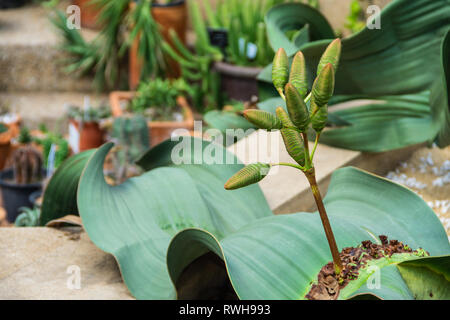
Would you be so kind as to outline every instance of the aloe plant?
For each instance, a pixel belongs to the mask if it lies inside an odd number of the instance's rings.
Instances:
[[[216,5],[216,11],[212,10],[209,0],[203,0],[202,2],[206,13],[208,26],[215,29],[224,29],[228,31],[228,45],[226,49],[227,59],[230,63],[246,66],[264,66],[272,60],[274,52],[269,45],[266,33],[266,28],[264,20],[264,15],[269,9],[275,5],[286,2],[286,0],[269,0],[219,1]]]
[[[195,92],[191,94],[197,109],[202,112],[206,109],[214,109],[220,107],[219,78],[216,72],[212,72],[211,65],[214,61],[219,61],[223,59],[223,56],[219,49],[212,46],[209,40],[206,30],[206,25],[202,18],[200,8],[198,3],[194,1],[188,1],[189,11],[196,36],[195,46],[195,53],[192,53],[183,43],[174,30],[169,30],[169,34],[172,44],[163,41],[162,47],[165,53],[180,64],[183,79],[192,83],[192,87]]]
[[[355,33],[363,29],[365,26],[364,20],[365,16],[360,3],[359,0],[352,0],[350,7],[350,12],[346,20],[345,26],[351,33]]]

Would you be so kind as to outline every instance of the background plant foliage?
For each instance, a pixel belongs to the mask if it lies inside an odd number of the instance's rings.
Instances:
[[[450,122],[443,119],[448,119],[448,77],[436,75],[448,74],[448,49],[446,44],[450,25],[450,4],[448,0],[429,1],[425,0],[410,1],[404,0],[396,0],[385,7],[381,14],[381,29],[370,30],[366,28],[353,36],[343,39],[341,63],[336,75],[336,96],[329,106],[340,102],[365,98],[379,101],[348,110],[336,112],[330,119],[330,125],[336,127],[323,133],[322,142],[339,147],[364,151],[385,151],[427,141],[435,141],[442,147],[450,144],[449,136],[441,133],[449,131]],[[298,3],[281,5],[270,10],[266,17],[269,39],[274,50],[283,47],[291,57],[299,49],[305,54],[310,79],[314,79],[316,67],[321,55],[334,36],[333,31],[320,12]],[[271,65],[258,76],[261,81],[261,96],[267,100],[260,104],[260,109],[269,110],[272,105],[284,105],[281,99],[272,99],[276,93],[269,86],[271,79]],[[285,33],[293,29],[302,30],[308,25],[310,42],[297,42],[290,39]]]
[[[125,87],[127,82],[126,55],[127,51],[136,38],[139,43],[138,55],[144,61],[141,72],[141,79],[148,79],[153,76],[164,76],[167,66],[167,62],[162,50],[162,37],[151,14],[151,6],[154,0],[141,0],[130,10],[131,0],[92,0],[92,6],[97,6],[100,10],[98,22],[102,27],[99,35],[90,42],[85,41],[79,30],[70,28],[66,22],[67,18],[63,12],[57,11],[51,20],[64,39],[61,49],[69,53],[70,57],[65,62],[67,72],[82,75],[94,72],[94,83],[98,89]],[[127,27],[130,33],[125,36],[124,32]]]
[[[112,144],[107,144],[91,154],[79,182],[77,197],[79,211],[85,228],[93,242],[101,249],[114,255],[118,260],[124,280],[132,295],[141,299],[173,299],[184,288],[176,287],[183,270],[195,260],[208,252],[213,252],[225,262],[230,281],[238,297],[245,299],[303,299],[322,266],[331,259],[318,214],[304,213],[273,216],[258,186],[254,185],[240,191],[225,191],[222,184],[243,165],[174,165],[171,159],[172,153],[180,154],[180,146],[176,142],[166,141],[148,152],[138,163],[148,172],[113,188],[106,184],[103,175],[103,162]],[[383,268],[381,275],[381,290],[370,289],[364,284],[368,275],[363,273],[352,289],[342,293],[341,298],[349,298],[356,295],[375,296],[385,299],[400,299],[427,298],[430,289],[435,299],[449,298],[449,291],[436,289],[436,280],[445,288],[450,280],[449,270],[444,266],[449,264],[450,245],[446,234],[437,217],[421,198],[404,187],[353,168],[344,168],[334,173],[325,202],[339,247],[354,246],[363,240],[376,240],[375,236],[381,234],[402,241],[414,249],[422,247],[435,257],[398,256],[393,259],[377,260]],[[185,160],[194,162],[207,155],[221,159],[232,157],[223,147],[193,138],[186,138],[182,144],[189,151],[181,154]],[[61,188],[54,193],[55,199],[65,189]],[[201,282],[207,287],[212,278]],[[208,270],[200,269],[200,275],[206,275]],[[51,180],[72,178],[56,176]],[[193,148],[199,142],[200,148]]]

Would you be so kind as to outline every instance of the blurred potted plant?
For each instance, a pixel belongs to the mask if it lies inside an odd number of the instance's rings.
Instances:
[[[217,9],[213,11],[208,0],[203,0],[203,6],[205,10],[210,38],[210,43],[215,44],[215,37],[219,32],[222,36],[217,46],[221,46],[225,57],[224,61],[216,61],[214,67],[221,75],[222,88],[227,94],[229,99],[243,101],[249,101],[252,97],[258,94],[257,80],[256,79],[262,68],[271,62],[274,56],[274,53],[269,44],[266,32],[266,26],[264,21],[265,13],[274,5],[285,2],[285,0],[274,0],[270,1],[264,0],[221,1],[217,3]],[[194,19],[202,19],[201,16]]]
[[[143,115],[147,120],[151,145],[155,145],[171,137],[172,132],[177,129],[182,129],[193,130],[194,122],[193,114],[185,96],[191,89],[189,85],[182,79],[174,80],[164,80],[158,78],[148,82],[141,83],[137,92],[130,92],[116,91],[110,93],[110,103],[114,117],[119,117],[127,113],[131,113]],[[125,106],[122,102],[128,102]]]
[[[52,172],[59,167],[59,166],[70,154],[70,150],[68,142],[62,135],[48,130],[44,125],[40,125],[39,136],[34,138],[34,140],[42,149],[44,167],[48,169]]]
[[[76,106],[70,106],[68,111],[69,125],[69,144],[73,152],[76,153],[86,150],[99,147],[104,143],[105,139],[104,137],[105,133],[101,125],[101,120],[106,118],[110,115],[108,107],[103,106],[96,108],[90,106],[88,101],[85,99],[85,104],[83,109]]]
[[[43,171],[42,164],[42,157],[39,151],[31,145],[32,138],[27,128],[21,130],[18,141],[22,145],[12,153],[12,168],[6,169],[0,172],[0,186],[2,189],[3,204],[7,212],[7,220],[12,223],[16,218],[19,213],[19,208],[24,207],[31,207],[32,205],[29,201],[30,194],[42,188],[42,175]]]
[[[20,116],[14,113],[10,112],[9,108],[2,104],[0,107],[0,170],[3,169],[7,162],[7,160],[12,151],[12,147],[11,140],[16,137],[19,133],[20,129],[20,124],[21,120]]]
[[[139,84],[140,80],[148,79],[148,75],[152,73],[150,69],[157,70],[157,67],[150,65],[158,60],[167,64],[165,70],[166,75],[177,79],[180,75],[180,66],[176,60],[161,56],[155,56],[163,54],[160,47],[163,39],[168,42],[173,43],[168,31],[173,30],[184,44],[186,41],[187,20],[188,16],[185,0],[142,0],[130,2],[130,20],[131,30],[130,37],[131,45],[129,55],[129,86],[131,90],[135,90]],[[148,67],[148,71],[142,70]],[[155,50],[155,43],[157,48],[159,50]],[[143,28],[144,24],[148,27]],[[144,34],[141,30],[145,30]]]
[[[0,170],[4,168],[7,159],[10,152],[11,146],[11,132],[9,128],[9,127],[2,123],[0,123]]]
[[[129,178],[138,175],[143,171],[134,162],[149,149],[149,131],[147,125],[147,120],[141,115],[128,114],[123,116],[114,118],[109,129],[110,133],[110,140],[114,142],[115,146],[109,154],[105,164],[105,177],[108,183],[112,185],[117,185],[122,183]]]
[[[141,0],[137,2],[129,0],[94,0],[95,5],[100,9],[98,20],[102,27],[98,36],[89,42],[85,40],[79,30],[69,28],[66,23],[67,19],[64,12],[57,11],[51,20],[63,37],[64,42],[60,49],[69,53],[71,58],[66,65],[66,71],[80,76],[90,73],[94,73],[94,83],[98,89],[110,88],[110,89],[127,87],[127,83],[134,91],[141,79],[149,79],[154,76],[165,76],[169,66],[175,69],[163,54],[161,46],[163,36],[171,29],[176,30],[180,37],[185,40],[187,23],[187,17],[185,1],[169,1]],[[129,33],[125,32],[126,26],[130,29]],[[177,76],[175,71],[171,76]]]

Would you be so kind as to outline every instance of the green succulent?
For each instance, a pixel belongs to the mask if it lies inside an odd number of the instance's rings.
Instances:
[[[171,120],[174,112],[178,110],[177,98],[180,96],[184,96],[192,94],[191,87],[182,78],[173,80],[157,78],[146,82],[141,82],[135,96],[131,102],[129,109],[132,112],[144,115],[150,108],[152,112],[151,117],[154,120]]]

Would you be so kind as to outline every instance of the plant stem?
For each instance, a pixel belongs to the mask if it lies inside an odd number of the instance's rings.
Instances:
[[[317,206],[327,239],[333,259],[335,272],[339,276],[343,268],[338,249],[331,226],[323,203],[322,197],[319,190],[316,179],[315,175],[315,171],[314,167],[309,170],[304,172],[310,184],[313,195]]]
[[[306,131],[302,133],[301,132],[303,140],[305,149],[305,168],[309,170],[312,166],[311,164],[312,164],[310,157],[309,148],[309,144],[307,132]]]
[[[313,160],[314,156],[318,143],[320,136],[321,133],[320,132],[316,134],[315,142],[311,155],[311,163],[313,163]]]
[[[296,168],[301,170],[302,171],[306,170],[305,169],[305,168],[299,165],[297,165],[289,163],[279,163],[277,164],[270,164],[273,166],[286,166]]]
[[[304,100],[305,103],[309,102],[312,96],[312,92],[310,92]]]

